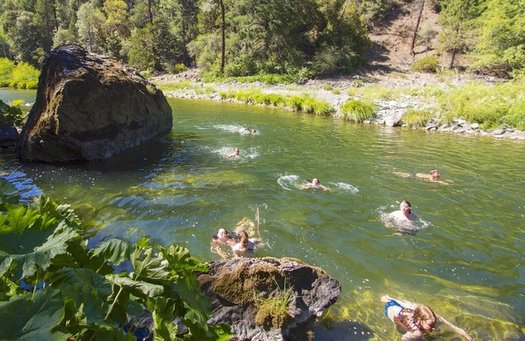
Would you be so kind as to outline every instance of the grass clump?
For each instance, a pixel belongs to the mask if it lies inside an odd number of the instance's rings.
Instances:
[[[432,118],[432,115],[427,111],[422,111],[413,109],[409,109],[402,117],[402,121],[406,126],[411,127],[424,127],[428,121]]]
[[[0,58],[0,86],[4,87],[8,87],[22,89],[36,89],[38,85],[38,78],[40,74],[39,70],[34,67],[26,62],[22,62],[17,64],[5,58]]]
[[[428,56],[417,59],[411,66],[411,70],[413,71],[420,72],[435,73],[438,71],[439,67],[439,61],[437,57],[438,56],[433,55],[429,56]]]
[[[261,73],[259,74],[247,76],[225,77],[218,76],[211,73],[207,73],[202,75],[203,80],[206,82],[231,82],[233,81],[241,83],[250,83],[259,82],[265,84],[273,85],[278,84],[292,84],[297,82],[299,78],[297,75],[283,74]]]
[[[517,80],[493,85],[477,82],[472,82],[460,87],[452,89],[447,93],[437,97],[442,117],[445,122],[451,122],[456,118],[462,118],[471,123],[479,123],[481,128],[486,129],[496,128],[504,125],[508,125],[521,130],[525,130],[525,78]]]
[[[266,326],[276,328],[281,328],[288,319],[291,318],[290,312],[290,304],[295,300],[295,295],[292,289],[288,288],[278,292],[273,296],[265,298],[260,298],[256,297],[254,292],[255,299],[254,300],[256,305],[255,324],[261,326]]]
[[[359,123],[375,118],[376,107],[374,103],[369,101],[363,100],[352,99],[348,100],[341,105],[341,115],[344,120],[353,121]]]
[[[227,91],[219,92],[219,94],[222,98],[227,99],[232,98],[240,102],[248,104],[256,104],[290,109],[299,112],[303,112],[323,116],[331,116],[335,110],[328,102],[316,99],[306,94],[288,96],[272,93],[267,93],[263,92],[258,88],[250,88],[250,89],[235,91]]]

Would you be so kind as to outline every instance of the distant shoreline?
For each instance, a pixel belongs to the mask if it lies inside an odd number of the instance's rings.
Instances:
[[[390,126],[403,126],[402,117],[410,109],[425,110],[437,105],[432,96],[414,96],[402,94],[405,89],[440,89],[447,92],[447,87],[454,86],[461,86],[469,82],[483,82],[489,86],[500,81],[489,78],[477,78],[471,75],[463,74],[440,75],[417,73],[403,73],[360,75],[343,78],[339,78],[316,80],[309,80],[303,84],[276,85],[264,84],[260,82],[248,83],[243,83],[235,81],[220,83],[203,83],[197,75],[195,71],[174,75],[167,74],[156,76],[152,81],[161,89],[167,97],[187,99],[204,99],[223,102],[234,102],[255,105],[230,98],[224,98],[220,93],[229,92],[237,92],[255,89],[265,94],[274,94],[284,96],[297,96],[306,94],[316,99],[329,103],[334,110],[333,116],[337,117],[341,111],[341,104],[350,99],[359,99],[363,97],[358,95],[353,96],[348,93],[369,91],[372,96],[376,96],[375,92],[387,91],[402,93],[396,98],[376,98],[374,101],[378,109],[374,119],[365,121],[363,123]],[[498,138],[525,140],[525,132],[511,127],[504,127],[493,129],[481,129],[479,124],[470,124],[465,120],[460,118],[448,123],[440,123],[440,118],[434,116],[425,126],[417,128],[431,132],[440,132],[467,135],[490,136]],[[260,105],[271,107],[271,105]]]

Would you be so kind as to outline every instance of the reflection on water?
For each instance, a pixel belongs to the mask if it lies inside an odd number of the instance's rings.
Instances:
[[[244,217],[254,219],[256,211],[260,207],[262,237],[267,243],[256,252],[261,256],[293,256],[322,267],[341,282],[344,291],[338,302],[315,328],[316,340],[386,340],[399,338],[394,327],[386,318],[379,298],[384,294],[424,303],[480,340],[517,340],[521,338],[525,315],[524,202],[525,175],[524,142],[475,137],[463,137],[373,126],[364,126],[278,111],[227,104],[174,100],[174,128],[172,133],[110,161],[64,166],[19,164],[11,154],[1,154],[2,169],[22,190],[42,192],[60,202],[67,202],[89,214],[88,219],[100,230],[90,243],[112,235],[134,240],[145,234],[162,244],[181,243],[202,259],[218,259],[209,249],[211,236],[221,227],[231,228]],[[383,224],[380,214],[395,210],[402,199],[408,199],[419,218],[430,225],[414,235],[401,235]],[[438,167],[443,178],[453,180],[448,186],[397,176],[392,172],[425,172]],[[300,190],[297,186],[318,177],[331,191]],[[446,328],[439,328],[438,339],[453,340],[455,335]],[[233,160],[221,155],[240,147],[241,158]],[[257,135],[241,134],[243,126],[257,129]]]

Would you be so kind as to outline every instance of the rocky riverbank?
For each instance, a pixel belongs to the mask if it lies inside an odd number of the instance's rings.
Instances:
[[[366,93],[372,97],[377,109],[375,117],[363,123],[382,125],[394,127],[409,127],[403,121],[403,116],[410,110],[425,110],[431,113],[435,112],[434,108],[438,105],[433,97],[422,93],[434,91],[446,91],[452,87],[460,87],[468,82],[481,81],[490,85],[496,83],[497,79],[486,78],[480,79],[470,75],[459,74],[449,75],[438,75],[414,73],[367,74],[349,77],[318,80],[306,80],[300,84],[286,85],[269,85],[258,82],[250,83],[243,83],[234,81],[221,83],[205,83],[200,79],[196,70],[191,70],[175,75],[159,75],[153,81],[161,87],[166,86],[164,91],[167,97],[236,102],[231,98],[225,99],[220,93],[227,92],[235,92],[251,89],[258,89],[261,93],[276,94],[284,96],[290,96],[306,94],[316,99],[327,102],[335,111],[334,117],[339,117],[341,112],[341,105],[346,101],[353,98],[360,99]],[[459,117],[450,122],[443,122],[441,118],[435,113],[422,129],[430,133],[437,132],[471,135],[490,136],[501,138],[525,140],[525,131],[521,131],[508,126],[503,126],[496,129],[482,129],[478,123],[469,124],[465,119]],[[390,96],[383,96],[378,92],[387,92]],[[176,87],[169,86],[177,83]]]

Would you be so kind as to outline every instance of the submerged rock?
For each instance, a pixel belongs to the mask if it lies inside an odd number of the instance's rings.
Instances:
[[[297,259],[264,257],[266,258],[243,258],[217,261],[211,264],[210,270],[206,273],[199,276],[202,291],[212,298],[212,306],[213,312],[208,324],[226,324],[231,326],[232,337],[236,340],[266,340],[305,339],[306,332],[312,325],[316,317],[321,315],[323,311],[336,302],[341,291],[341,287],[338,281],[332,278],[322,269],[310,266]]]
[[[172,115],[170,106],[161,91],[133,70],[110,58],[89,53],[77,45],[66,45],[57,48],[48,54],[43,65],[38,87],[36,101],[30,112],[17,146],[17,154],[24,161],[62,162],[104,159],[138,145],[172,128]]]

